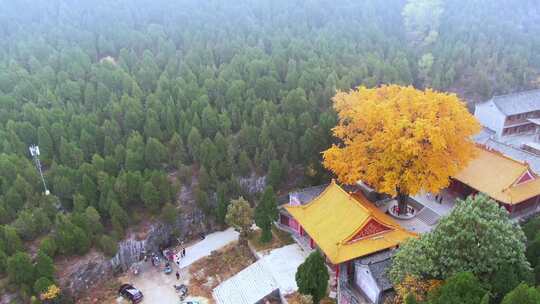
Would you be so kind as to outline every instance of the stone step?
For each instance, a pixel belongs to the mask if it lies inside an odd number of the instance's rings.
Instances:
[[[430,226],[434,225],[439,221],[440,217],[437,213],[428,207],[424,207],[417,215],[416,217],[421,221],[426,224]]]

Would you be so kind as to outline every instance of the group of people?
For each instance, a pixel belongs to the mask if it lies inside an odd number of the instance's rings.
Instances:
[[[399,214],[401,210],[399,206],[398,205],[394,205],[392,208],[393,215],[394,214]],[[409,215],[414,215],[416,210],[413,208],[409,206],[408,205],[406,209],[407,211],[406,213]]]
[[[160,246],[160,251],[162,256],[168,261],[175,261],[179,267],[180,265],[180,258],[182,258],[186,256],[186,249],[183,242],[181,242],[181,248],[178,253],[174,254],[173,251],[165,249],[161,250],[162,249]],[[158,254],[152,253],[150,257],[152,265],[155,266],[159,266],[160,264],[160,258]],[[148,259],[148,256],[144,250],[143,250],[141,254],[143,255],[145,263]],[[180,279],[180,275],[178,271],[176,271],[176,277],[178,281]],[[202,240],[204,237],[204,235],[201,235]],[[170,265],[167,261],[167,264],[170,268]]]
[[[176,254],[176,257],[178,257],[178,256],[179,253],[180,257],[181,258],[185,257],[186,253],[186,249],[183,245],[183,242],[182,245],[181,249],[178,254]],[[177,270],[176,275],[177,280],[181,279],[180,278],[180,275],[178,271]],[[179,266],[180,264],[180,259],[178,258],[176,260],[176,262]]]
[[[434,194],[428,193],[427,192],[427,196],[429,199],[433,199],[434,197],[435,202],[440,203],[438,204],[442,204],[443,200],[443,195],[441,193],[435,194],[435,196],[432,195]]]
[[[160,260],[159,256],[154,253],[153,252],[150,258],[151,258],[151,262],[153,266],[159,266],[160,262]],[[144,258],[145,263],[148,259],[148,255],[145,254],[144,257]]]

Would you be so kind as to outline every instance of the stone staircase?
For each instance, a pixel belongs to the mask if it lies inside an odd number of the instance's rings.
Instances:
[[[437,213],[428,207],[424,207],[421,211],[419,211],[416,217],[419,220],[427,225],[432,226],[436,224],[439,221],[440,217]]]

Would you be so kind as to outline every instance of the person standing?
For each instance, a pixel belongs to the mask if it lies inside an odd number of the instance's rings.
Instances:
[[[186,250],[184,246],[182,249],[182,257],[185,257],[186,253]]]
[[[177,280],[181,279],[180,278],[180,275],[178,271],[177,270],[176,275]]]

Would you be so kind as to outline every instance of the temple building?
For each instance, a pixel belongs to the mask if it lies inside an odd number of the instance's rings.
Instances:
[[[475,142],[490,149],[498,151],[518,161],[527,162],[535,173],[540,174],[540,89],[499,96],[494,96],[490,100],[477,104],[475,108],[475,116],[483,126],[483,130],[479,134],[474,137]]]
[[[482,125],[493,131],[499,140],[504,141],[510,137],[521,136],[529,136],[531,141],[537,141],[540,134],[540,90],[532,90],[506,95],[496,96],[485,102],[477,104],[475,108],[475,115]]]
[[[312,248],[318,248],[325,255],[327,262],[335,271],[338,284],[338,303],[354,303],[355,296],[359,294],[363,297],[368,298],[374,303],[382,303],[385,292],[392,288],[385,276],[386,269],[390,264],[390,258],[394,249],[407,239],[417,235],[404,229],[391,218],[366,199],[360,191],[348,192],[333,181],[324,188],[311,188],[316,195],[305,194],[298,196],[291,196],[290,202],[283,207],[280,216],[280,224],[294,231]]]
[[[452,177],[451,190],[463,197],[480,192],[489,196],[503,206],[509,211],[511,216],[515,216],[521,214],[529,214],[540,210],[540,178],[530,167],[526,162],[522,162],[489,148],[478,146],[475,150],[475,158],[471,160],[465,169]]]

